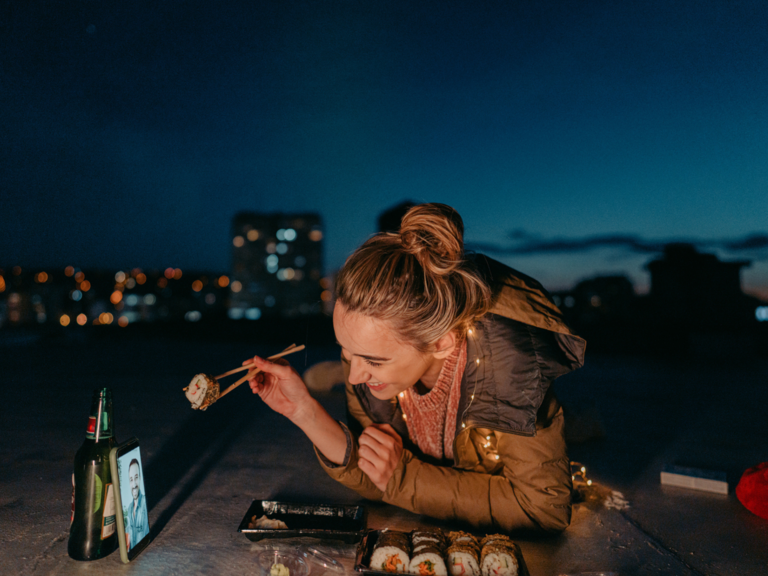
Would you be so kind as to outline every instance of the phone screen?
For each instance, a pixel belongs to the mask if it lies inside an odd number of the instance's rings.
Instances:
[[[139,545],[149,533],[149,525],[143,474],[143,468],[138,445],[133,449],[124,453],[118,452],[117,463],[119,478],[120,496],[127,552],[130,558],[132,550]]]

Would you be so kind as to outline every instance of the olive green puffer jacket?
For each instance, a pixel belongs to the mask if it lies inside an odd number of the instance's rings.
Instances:
[[[378,500],[439,519],[463,521],[477,528],[508,531],[519,529],[555,532],[565,529],[571,521],[571,475],[563,431],[563,412],[550,387],[555,378],[583,365],[585,341],[574,335],[562,320],[561,313],[538,282],[486,257],[476,256],[476,264],[493,291],[493,307],[468,336],[467,363],[462,380],[454,446],[454,461],[437,461],[421,453],[410,440],[397,399],[386,401],[373,398],[365,384],[346,384],[349,429],[352,433],[352,446],[346,465],[333,466],[319,454],[321,464],[330,476],[369,499]],[[391,424],[405,440],[402,458],[383,493],[357,466],[357,435],[373,422]],[[349,365],[343,360],[348,378]]]

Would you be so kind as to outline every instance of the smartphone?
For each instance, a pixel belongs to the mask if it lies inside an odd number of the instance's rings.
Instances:
[[[110,453],[111,472],[114,487],[117,531],[121,558],[124,563],[132,561],[150,543],[150,534],[143,469],[138,438],[134,437],[112,449]]]

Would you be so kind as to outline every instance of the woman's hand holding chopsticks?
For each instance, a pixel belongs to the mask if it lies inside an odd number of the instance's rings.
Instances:
[[[283,359],[271,361],[256,356],[252,359],[247,360],[242,364],[262,370],[247,381],[254,393],[258,394],[269,407],[293,421],[301,416],[314,401],[299,374]]]

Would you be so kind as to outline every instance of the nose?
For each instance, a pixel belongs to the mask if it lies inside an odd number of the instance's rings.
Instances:
[[[371,375],[362,359],[355,357],[353,357],[350,363],[349,383],[354,384],[361,384],[371,380]]]

